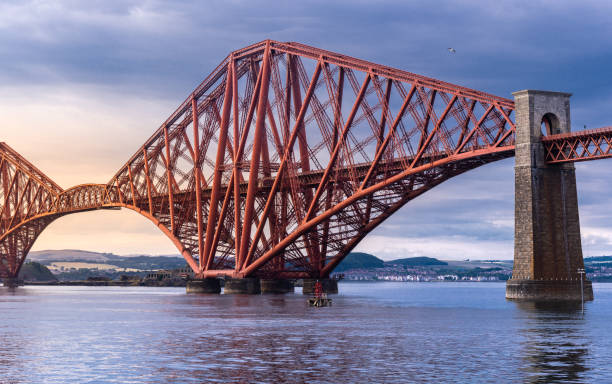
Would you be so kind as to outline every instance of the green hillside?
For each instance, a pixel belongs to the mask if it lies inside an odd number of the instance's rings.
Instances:
[[[612,256],[598,256],[596,257],[586,257],[584,258],[584,262],[585,264],[598,263],[608,263],[612,262]]]
[[[448,265],[448,263],[434,258],[426,257],[412,257],[410,258],[406,258],[393,260],[385,262],[386,265],[393,265],[414,266],[429,266],[444,265]]]
[[[47,267],[39,263],[35,262],[26,262],[22,267],[19,273],[18,278],[24,281],[31,281],[42,282],[57,281],[57,278],[51,273]]]
[[[380,268],[384,266],[384,261],[370,254],[358,252],[352,252],[347,255],[344,259],[334,270],[334,272],[341,272],[352,269],[361,269]]]

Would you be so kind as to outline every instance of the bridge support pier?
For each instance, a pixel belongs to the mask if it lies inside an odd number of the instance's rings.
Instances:
[[[19,282],[18,278],[12,277],[7,277],[2,279],[4,287],[13,288],[14,288],[18,287],[19,283]]]
[[[221,290],[220,280],[216,278],[206,278],[204,279],[192,280],[187,282],[186,287],[186,293],[211,294],[220,294]]]
[[[580,280],[583,276],[578,271],[584,268],[581,244],[575,169],[572,163],[546,165],[544,149],[540,141],[544,127],[547,134],[570,133],[570,123],[569,94],[553,92],[527,90],[514,93],[516,121],[515,182],[515,234],[513,274],[506,287],[506,298],[542,301],[564,301],[581,300],[583,292],[585,300],[594,300],[591,282],[584,279],[582,294]]]
[[[251,278],[226,278],[224,288],[224,294],[261,294],[261,286],[259,278],[249,277]]]
[[[269,293],[270,294],[279,294],[294,293],[294,285],[293,281],[286,279],[261,279],[261,293],[265,294]]]
[[[333,294],[338,294],[338,285],[337,280],[333,279],[325,278],[319,279],[303,279],[303,294],[311,295],[314,294],[315,285],[318,280],[321,283],[324,293]]]

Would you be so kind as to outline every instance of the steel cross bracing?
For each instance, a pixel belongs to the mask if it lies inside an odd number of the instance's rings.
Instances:
[[[4,244],[19,234],[29,240],[14,246],[21,250],[21,261],[38,234],[50,221],[64,214],[89,209],[123,207],[132,209],[151,219],[172,240],[198,276],[318,277],[327,275],[364,236],[405,203],[447,179],[477,166],[513,155],[514,125],[512,119],[514,104],[510,100],[300,44],[265,41],[231,53],[115,175],[107,185],[82,185],[66,191],[55,188],[44,213],[10,216],[13,221],[4,231],[0,240]]]
[[[606,127],[597,129],[573,132],[565,134],[559,134],[542,137],[545,150],[545,159],[547,163],[555,163],[572,162],[612,157],[612,127]]]
[[[92,209],[125,207],[136,211],[153,221],[175,244],[197,276],[251,276],[287,278],[325,277],[364,236],[407,202],[449,178],[479,166],[514,155],[513,101],[429,78],[296,43],[282,43],[268,40],[231,53],[196,89],[127,162],[106,185],[86,184],[64,191],[4,144],[2,148],[2,231],[0,235],[1,274],[14,276],[36,237],[52,220],[65,214]]]
[[[56,197],[63,190],[33,165],[4,143],[0,143],[0,152],[2,156],[0,162],[0,226],[0,246],[0,277],[15,276],[39,233],[47,226],[52,219],[36,220],[28,224],[24,223],[30,218],[53,211]]]
[[[156,222],[175,242],[198,276],[230,275],[237,277],[253,275],[281,277],[326,276],[362,237],[409,200],[449,177],[491,161],[513,155],[512,101],[434,80],[299,44],[267,41],[234,52],[226,58],[111,180],[107,187],[110,203],[135,209]]]

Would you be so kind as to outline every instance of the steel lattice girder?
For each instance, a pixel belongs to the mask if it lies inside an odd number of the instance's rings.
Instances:
[[[541,137],[545,150],[545,159],[547,163],[557,163],[572,162],[605,158],[612,157],[612,127],[599,128],[599,129],[574,132],[563,134],[559,134]]]
[[[4,207],[13,207],[14,214],[7,213],[0,242],[14,245],[7,252],[25,255],[42,229],[56,218],[69,213],[93,209],[123,207],[132,209],[151,219],[173,241],[198,276],[232,275],[237,277],[251,275],[290,277],[325,276],[373,228],[411,199],[456,174],[513,154],[514,126],[511,116],[515,105],[510,100],[300,44],[265,41],[231,53],[116,174],[107,185],[85,184],[64,191],[17,154],[6,149],[2,159],[15,159],[30,176],[30,185],[42,185],[49,194],[45,207],[20,216],[16,200],[27,200],[23,207],[40,206],[30,200],[32,187],[18,184],[18,197],[6,198]],[[4,184],[10,185],[9,176],[2,173]],[[9,240],[26,236],[27,241]],[[11,186],[3,190],[9,196]]]
[[[129,207],[146,215],[157,223],[178,246],[198,276],[324,276],[374,227],[409,200],[450,177],[474,167],[513,155],[514,141],[513,104],[510,100],[299,44],[265,41],[230,54],[117,173],[107,185],[108,204]]]
[[[492,95],[296,43],[282,43],[268,40],[231,53],[195,90],[127,162],[106,185],[84,184],[64,191],[4,143],[0,149],[2,161],[0,168],[2,223],[0,236],[1,274],[15,274],[36,237],[52,220],[65,214],[92,209],[121,207],[135,210],[154,222],[174,243],[198,276],[326,277],[345,255],[368,233],[407,202],[444,181],[473,168],[514,155],[514,102]],[[589,144],[568,144],[580,134],[544,137],[549,162],[572,161],[609,155],[609,137],[601,130]],[[591,152],[593,144],[601,149]]]
[[[33,165],[4,143],[0,143],[0,201],[1,205],[0,212],[0,277],[12,277],[16,276],[28,252],[38,235],[53,219],[33,220],[28,225],[24,223],[34,217],[44,215],[54,211],[54,205],[57,195],[63,190]]]
[[[55,219],[66,214],[88,210],[102,208],[106,185],[81,185],[65,191],[38,169],[6,144],[0,142],[0,200],[2,204],[0,208],[0,277],[16,277],[32,245],[42,231]]]

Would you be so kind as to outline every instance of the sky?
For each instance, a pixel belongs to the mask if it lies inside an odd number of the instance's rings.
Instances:
[[[573,130],[612,125],[612,76],[608,76],[612,55],[612,3],[601,1],[344,1],[126,1],[1,1],[0,8],[0,141],[5,141],[64,188],[86,182],[105,183],[229,52],[265,39],[299,42],[510,98],[515,90],[539,89],[572,93],[571,108]],[[364,239],[355,249],[386,259],[415,256],[429,256],[444,259],[511,259],[513,255],[514,191],[513,158],[482,167],[454,178],[410,202]],[[71,248],[120,254],[177,254],[175,247],[150,221],[129,210],[72,214],[56,220],[40,236],[32,250]],[[612,159],[576,164],[584,256],[612,255],[612,195]]]

